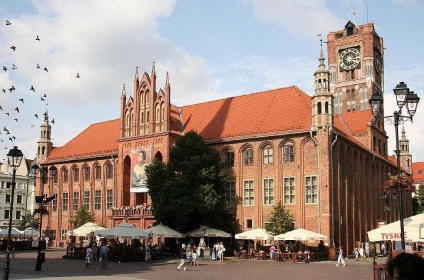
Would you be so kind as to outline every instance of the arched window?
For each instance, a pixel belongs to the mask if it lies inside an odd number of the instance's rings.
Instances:
[[[245,166],[249,166],[253,165],[253,150],[252,148],[248,148],[244,150],[243,155],[243,161]]]
[[[232,168],[230,167],[234,167],[234,152],[231,150],[226,150],[224,154],[224,163],[225,167]]]
[[[283,162],[294,162],[295,160],[294,150],[294,146],[293,143],[289,142],[288,142],[284,144],[283,149]]]
[[[273,164],[273,148],[270,146],[266,146],[263,150],[263,164]]]

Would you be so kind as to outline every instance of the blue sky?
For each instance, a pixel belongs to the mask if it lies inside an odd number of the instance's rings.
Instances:
[[[125,82],[127,93],[132,95],[132,84],[136,66],[143,72],[150,72],[153,61],[155,61],[159,87],[164,87],[165,75],[169,70],[171,87],[171,102],[179,106],[248,93],[295,85],[308,94],[313,94],[313,74],[318,65],[319,41],[317,34],[323,34],[324,41],[328,32],[342,29],[348,20],[354,20],[358,25],[373,21],[379,35],[384,38],[385,54],[385,110],[388,115],[396,109],[392,90],[399,81],[403,81],[422,98],[424,86],[424,59],[422,54],[424,33],[423,1],[413,0],[338,0],[217,0],[213,1],[165,0],[146,1],[138,0],[104,0],[100,1],[76,0],[0,0],[0,62],[9,69],[0,73],[0,88],[8,89],[12,84],[18,89],[12,93],[0,93],[0,105],[4,110],[0,112],[0,127],[6,126],[16,138],[14,142],[28,158],[35,158],[42,113],[47,109],[51,118],[55,119],[52,136],[55,147],[63,145],[81,132],[91,124],[119,117],[120,93]],[[414,123],[405,125],[414,161],[424,161],[424,152],[422,148],[424,105],[420,103]],[[3,132],[0,137],[5,142],[0,145],[0,160],[4,158],[11,143]],[[389,141],[389,154],[394,148],[394,127],[386,124]],[[13,44],[18,48],[14,53],[10,48]],[[6,19],[13,23],[6,27]],[[28,90],[32,84],[36,92]],[[13,63],[19,69],[11,70]],[[42,69],[34,68],[38,62]],[[45,102],[40,99],[46,93]],[[75,79],[77,72],[82,78]],[[38,34],[41,41],[34,40]],[[15,110],[16,106],[20,108],[19,114]],[[8,118],[5,114],[6,110],[10,112]],[[48,67],[48,72],[41,70]]]

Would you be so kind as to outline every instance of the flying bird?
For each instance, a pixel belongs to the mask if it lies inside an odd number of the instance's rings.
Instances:
[[[12,143],[13,142],[13,138],[11,137],[9,137],[9,139]]]
[[[6,25],[9,26],[11,25],[11,22],[8,20],[6,20]]]
[[[34,114],[34,117],[38,118],[38,115],[36,114]]]
[[[6,93],[6,90],[4,89],[1,90],[3,91],[1,92]]]
[[[37,63],[36,69],[40,69],[39,63]]]
[[[77,72],[76,78],[80,78],[79,72],[78,74]]]
[[[42,97],[40,97],[41,102],[42,101],[44,101],[46,100]]]
[[[12,85],[11,88],[9,88],[10,93],[15,90],[17,89]]]
[[[51,124],[55,124],[55,122],[54,117],[51,122],[53,123]]]
[[[14,51],[16,50],[16,47],[14,46],[9,47]]]
[[[43,70],[46,70],[44,71],[48,72],[48,70],[46,66]]]
[[[20,113],[19,110],[18,106],[17,108],[16,106],[15,111],[18,111],[16,112]]]
[[[18,119],[17,118],[13,119],[17,122],[18,122]]]
[[[12,70],[16,70],[17,68],[15,64],[12,64]]]
[[[42,96],[45,98],[48,96],[45,94]]]
[[[24,103],[24,99],[22,98],[20,98],[19,101],[22,101],[20,102]]]
[[[34,128],[34,124],[31,124],[31,128]]]
[[[10,116],[10,114],[8,112],[4,113],[8,116]]]
[[[5,71],[7,71],[7,67],[3,66],[3,71],[7,72]]]
[[[40,41],[40,39],[38,35],[37,36],[35,40]]]
[[[0,106],[0,110],[3,110],[2,106]]]
[[[33,86],[31,84],[30,91],[31,89],[34,93],[35,91],[35,90]]]

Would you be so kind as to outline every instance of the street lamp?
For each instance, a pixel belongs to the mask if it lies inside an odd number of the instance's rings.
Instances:
[[[383,99],[381,95],[377,93],[374,93],[369,101],[372,109],[372,113],[374,118],[381,118],[387,120],[390,124],[394,124],[395,128],[396,140],[396,151],[397,165],[397,175],[398,179],[396,182],[398,190],[399,198],[399,210],[401,233],[401,246],[403,251],[405,251],[405,238],[404,233],[403,210],[402,203],[403,205],[403,191],[402,184],[399,179],[401,175],[400,162],[400,158],[399,137],[398,128],[399,124],[402,124],[409,120],[413,123],[413,117],[416,111],[418,103],[420,99],[412,90],[411,92],[404,82],[400,82],[393,91],[396,97],[397,105],[399,110],[394,112],[393,115],[385,116],[380,117],[381,107],[383,103]],[[402,109],[405,104],[409,116],[402,115]]]
[[[44,206],[50,201],[56,197],[52,196],[47,198],[44,197],[44,184],[47,179],[54,178],[57,174],[57,168],[53,165],[48,169],[46,166],[34,164],[31,168],[35,177],[39,171],[41,176],[41,181],[40,196],[35,196],[36,203],[39,203],[40,205],[39,209],[34,210],[34,213],[39,213],[40,217],[39,228],[39,234],[38,251],[36,263],[35,271],[41,271],[41,266],[44,261],[44,254],[41,249],[42,229],[42,225],[43,215],[47,213],[47,211]],[[50,170],[51,177],[48,177],[48,173]]]
[[[12,182],[11,189],[12,187],[9,215],[8,235],[7,239],[6,258],[3,269],[3,280],[9,280],[10,264],[10,244],[11,238],[12,218],[14,202],[14,197],[16,173],[17,168],[20,166],[23,156],[22,150],[21,152],[15,145],[14,148],[10,150],[7,155],[8,159],[8,164],[12,169]]]

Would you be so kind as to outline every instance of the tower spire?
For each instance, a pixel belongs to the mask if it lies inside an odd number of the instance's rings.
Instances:
[[[152,68],[152,74],[155,74],[156,73],[155,68],[155,61],[153,61]]]
[[[122,96],[126,96],[125,82],[124,84],[123,82],[122,95]]]
[[[139,76],[138,67],[136,67],[135,75],[135,79],[139,79]]]
[[[166,85],[169,85],[169,73],[167,70],[166,77]]]

